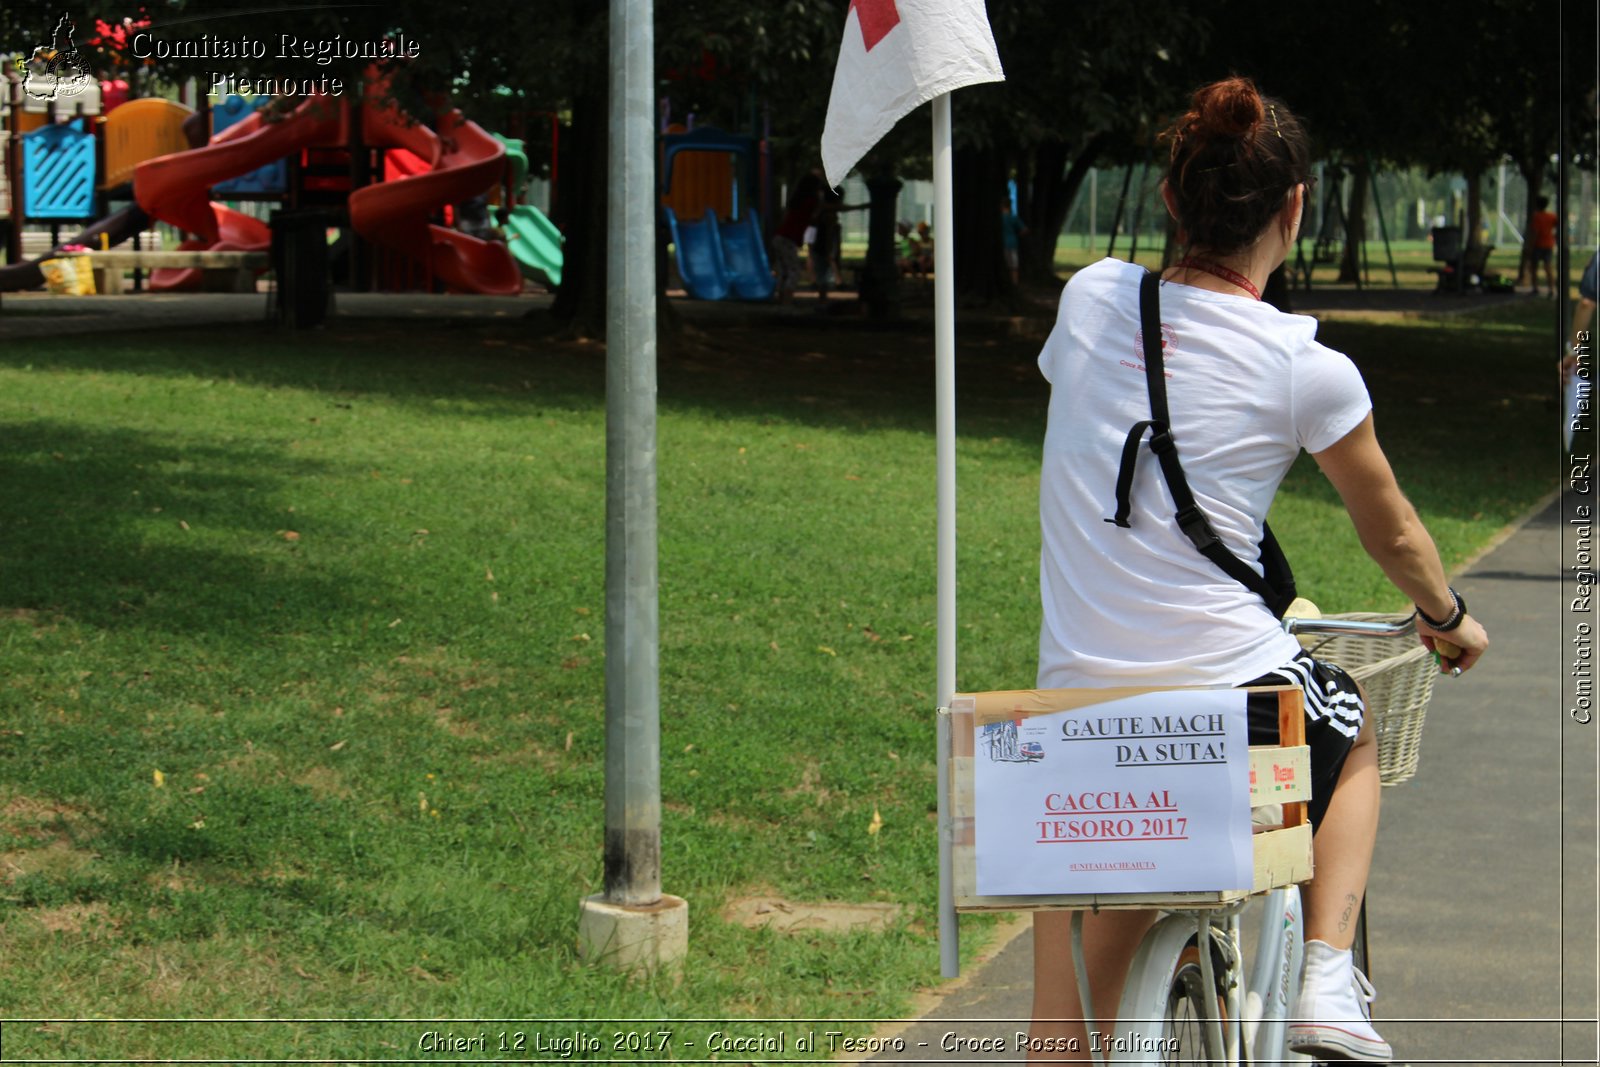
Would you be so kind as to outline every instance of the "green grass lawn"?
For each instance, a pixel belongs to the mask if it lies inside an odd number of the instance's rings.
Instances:
[[[204,331],[65,338],[0,353],[0,465],[9,497],[0,546],[0,1016],[14,1018],[453,1019],[865,1019],[900,1015],[914,989],[936,982],[933,690],[934,586],[931,340],[925,332],[776,317],[721,328],[661,369],[660,468],[663,889],[691,900],[691,958],[683,981],[630,984],[575,958],[576,907],[601,879],[604,707],[604,367],[599,347],[550,341],[525,323],[342,322],[313,335]],[[1551,310],[1525,303],[1496,318],[1327,324],[1323,338],[1355,355],[1373,388],[1382,439],[1450,561],[1463,559],[1556,484]],[[977,690],[1030,684],[1037,638],[1037,466],[1046,396],[1032,363],[1037,341],[973,327],[961,346],[960,686]],[[12,1058],[260,1057],[387,1058],[414,1055],[423,1027],[406,1024],[101,1024],[7,1024],[3,1054]],[[1331,610],[1397,606],[1314,471],[1297,467],[1273,517],[1307,592]],[[803,901],[882,901],[906,906],[888,932],[785,936],[723,920],[724,906],[752,893]]]

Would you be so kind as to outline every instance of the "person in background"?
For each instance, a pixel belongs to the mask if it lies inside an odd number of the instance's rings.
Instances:
[[[934,249],[933,238],[929,224],[925,220],[917,223],[916,229],[917,239],[917,272],[921,274],[931,274],[934,268]]]
[[[813,225],[818,212],[824,185],[820,170],[814,168],[800,179],[789,199],[785,211],[769,243],[769,257],[775,273],[776,300],[781,304],[790,303],[802,279],[801,247],[805,242],[806,230]]]
[[[901,267],[904,274],[920,276],[925,273],[926,268],[925,264],[932,256],[925,257],[923,241],[918,229],[910,221],[904,221],[898,224],[901,235]]]
[[[487,194],[481,194],[455,206],[455,227],[458,231],[481,240],[489,241],[493,240],[504,241],[504,235],[494,224]]]
[[[1529,239],[1531,247],[1530,255],[1531,295],[1538,295],[1539,267],[1543,264],[1549,296],[1555,296],[1555,279],[1553,262],[1557,239],[1558,216],[1549,209],[1549,197],[1540,195],[1536,201],[1536,210],[1533,216]]]
[[[842,197],[835,189],[827,188],[822,191],[814,220],[814,237],[809,248],[812,273],[819,298],[823,303],[828,300],[829,290],[838,283],[837,262],[841,233],[839,214],[843,207]]]
[[[1004,256],[1013,286],[1020,282],[1020,250],[1021,238],[1029,232],[1027,228],[1015,214],[1009,197],[1003,197],[1001,201],[1001,225]]]

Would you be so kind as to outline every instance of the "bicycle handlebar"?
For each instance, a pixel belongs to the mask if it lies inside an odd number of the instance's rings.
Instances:
[[[1282,624],[1285,631],[1292,635],[1349,635],[1378,638],[1383,637],[1403,637],[1416,632],[1414,615],[1399,620],[1386,622],[1382,621],[1323,618],[1283,618]],[[1447,663],[1461,656],[1461,649],[1442,638],[1434,638],[1436,653]],[[1448,666],[1451,676],[1460,676],[1462,669],[1456,666]]]
[[[1286,618],[1282,620],[1283,627],[1287,633],[1294,635],[1356,635],[1370,637],[1402,637],[1415,632],[1414,618],[1408,617],[1392,622],[1369,620],[1356,620],[1329,618]]]

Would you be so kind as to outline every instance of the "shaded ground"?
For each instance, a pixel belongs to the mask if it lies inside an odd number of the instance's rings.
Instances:
[[[121,296],[66,297],[37,292],[8,293],[0,307],[0,339],[107,330],[172,328],[177,325],[271,323],[271,293],[239,294],[138,293]],[[836,295],[825,309],[812,294],[800,293],[792,306],[687,300],[675,290],[673,307],[691,332],[733,325],[767,324],[783,328],[836,323],[895,332],[931,331],[933,298],[930,280],[909,278],[904,287],[904,319],[892,324],[866,324],[853,294]],[[1330,285],[1293,293],[1294,311],[1312,314],[1448,315],[1534,299],[1520,294],[1441,294],[1426,290]],[[518,320],[529,311],[549,308],[553,297],[540,292],[505,298],[470,295],[364,294],[340,293],[336,298],[335,320],[381,318],[408,319],[426,318]],[[961,308],[958,328],[992,331],[1001,323],[1028,334],[1048,328],[1055,302],[1047,293],[1022,297],[1016,310]]]
[[[852,293],[835,297],[826,307],[805,293],[791,306],[672,299],[679,332],[660,341],[659,387],[663,401],[694,405],[736,398],[794,419],[931,429],[934,403],[932,286],[927,279],[907,280],[903,317],[887,323],[866,319]],[[340,293],[327,324],[307,336],[424,361],[466,351],[497,359],[553,359],[593,368],[585,389],[603,393],[605,345],[566,337],[547,313],[553,298],[543,293],[513,297]],[[957,372],[962,434],[1035,436],[1041,432],[1047,391],[1034,362],[1056,314],[1054,296],[1041,293],[1021,298],[1012,308],[960,308],[957,325]],[[61,297],[38,293],[9,294],[0,310],[0,346],[48,345],[51,338],[84,333],[177,330],[223,341],[236,331],[277,333],[270,292],[249,294],[134,294],[123,296]],[[1332,321],[1373,322],[1454,317],[1465,311],[1538,303],[1556,313],[1550,300],[1502,294],[1445,295],[1416,289],[1323,287],[1294,294],[1295,309]],[[1403,392],[1425,387],[1430,405],[1475,404],[1476,385],[1464,379],[1435,379],[1402,384]],[[1406,378],[1406,362],[1379,358],[1375,367],[1358,358],[1365,374]],[[926,397],[926,407],[874,402],[909,394]]]
[[[677,333],[662,332],[658,379],[662,401],[694,406],[734,399],[798,420],[931,430],[934,404],[932,286],[928,279],[909,279],[902,317],[886,323],[865,318],[852,293],[835,297],[826,307],[805,293],[791,306],[672,299]],[[508,297],[340,293],[327,324],[307,334],[367,352],[389,351],[407,360],[430,360],[469,352],[495,360],[550,359],[581,368],[584,392],[604,393],[604,344],[567,337],[547,313],[553,298],[543,293]],[[1519,405],[1516,411],[1487,412],[1497,418],[1534,414],[1531,408],[1555,407],[1553,373],[1548,398],[1526,368],[1502,383],[1499,396],[1487,398],[1467,374],[1412,381],[1422,370],[1417,361],[1396,357],[1363,332],[1366,323],[1455,318],[1462,313],[1490,308],[1547,308],[1554,324],[1554,302],[1520,295],[1438,294],[1421,289],[1327,287],[1294,293],[1295,309],[1330,321],[1330,343],[1347,345],[1378,395],[1390,386],[1426,405],[1467,414],[1489,401]],[[957,385],[962,435],[1032,437],[1041,433],[1047,389],[1036,368],[1037,353],[1055,318],[1053,294],[1028,294],[1009,308],[959,308],[957,320]],[[66,335],[174,330],[222,343],[237,331],[275,333],[281,329],[272,318],[272,293],[248,294],[133,294],[124,296],[58,297],[40,293],[9,294],[0,310],[0,347],[39,346]],[[926,406],[876,402],[909,396],[926,398]]]

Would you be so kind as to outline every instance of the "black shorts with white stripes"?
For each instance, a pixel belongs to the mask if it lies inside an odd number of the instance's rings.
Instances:
[[[1364,707],[1356,681],[1342,668],[1301,652],[1288,664],[1251,681],[1246,686],[1300,685],[1305,695],[1306,743],[1310,746],[1313,796],[1307,810],[1313,828],[1319,826],[1350,749],[1354,744],[1364,717]],[[1252,694],[1247,701],[1250,744],[1278,744],[1278,708],[1275,694]]]

